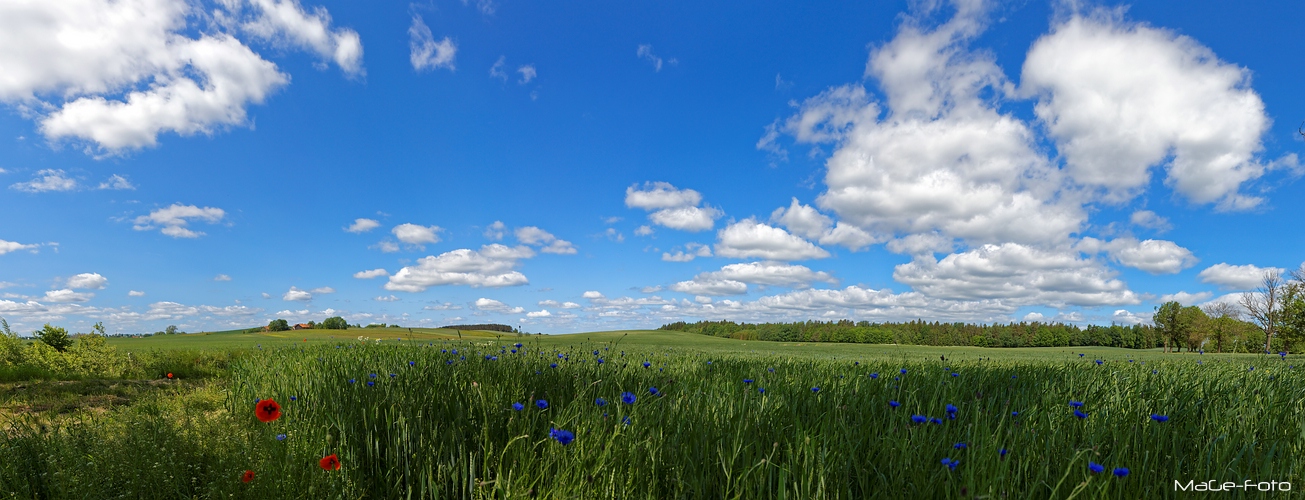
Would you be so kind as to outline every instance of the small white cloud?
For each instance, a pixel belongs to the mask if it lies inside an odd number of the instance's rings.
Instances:
[[[229,275],[223,274],[219,274],[213,278],[213,281],[221,282],[225,282],[232,281],[232,279]]]
[[[600,299],[605,298],[603,294],[597,291],[585,291],[582,295],[583,298],[590,299]]]
[[[736,258],[757,258],[776,261],[806,260],[827,258],[831,255],[825,250],[807,241],[784,230],[758,222],[750,218],[730,225],[718,233],[718,242],[715,247],[717,256]]]
[[[398,252],[400,249],[399,245],[395,242],[388,240],[383,240],[370,248],[377,248],[383,252],[387,253],[391,253]]]
[[[1023,320],[1027,322],[1039,322],[1044,320],[1045,316],[1038,312],[1030,312],[1023,317]]]
[[[192,205],[184,205],[177,203],[165,208],[156,209],[147,215],[138,216],[134,221],[133,229],[143,231],[160,228],[162,234],[176,238],[196,238],[206,233],[189,230],[187,226],[192,219],[214,224],[219,222],[226,216],[223,209],[212,207],[199,207]]]
[[[500,56],[496,62],[490,67],[489,73],[492,78],[498,78],[504,81],[507,81],[508,76],[504,69],[506,62],[505,56]]]
[[[128,292],[128,296],[131,297],[141,297],[146,295],[145,292],[141,291],[132,290]]]
[[[609,227],[605,230],[604,234],[610,241],[614,241],[620,243],[624,241],[624,235],[618,231],[614,228]]]
[[[268,293],[264,292],[260,294],[263,299],[269,299],[273,297]]]
[[[107,285],[108,281],[105,277],[97,273],[83,273],[75,275],[67,280],[66,287],[72,289],[102,289]]]
[[[739,295],[747,293],[747,284],[738,281],[725,279],[702,278],[686,281],[681,281],[670,286],[671,290],[692,295]]]
[[[1225,263],[1218,263],[1198,273],[1198,280],[1204,283],[1215,284],[1226,290],[1250,290],[1260,285],[1265,274],[1270,272],[1283,273],[1286,269],[1274,267],[1259,267],[1251,264],[1243,265],[1232,265]]]
[[[335,293],[335,289],[331,287],[327,286],[328,287],[320,287],[310,290],[311,293],[316,294],[328,294]]]
[[[1107,252],[1113,260],[1125,266],[1142,270],[1152,274],[1174,274],[1195,265],[1198,260],[1191,251],[1170,241],[1149,239],[1140,241],[1130,237],[1120,238],[1106,242],[1089,237],[1081,240],[1077,246],[1081,250],[1088,253]]]
[[[410,36],[410,63],[416,71],[424,71],[445,68],[451,71],[455,71],[455,61],[457,46],[450,37],[445,37],[439,41],[434,40],[433,34],[420,15],[413,15],[412,23],[408,31]]]
[[[361,271],[354,273],[352,277],[359,279],[369,279],[384,276],[388,276],[389,274],[385,269],[381,268],[376,269]]]
[[[647,60],[654,68],[655,72],[660,72],[664,62],[673,65],[677,64],[677,59],[673,58],[666,60],[658,56],[653,51],[651,44],[640,44],[637,48],[636,55],[641,59]]]
[[[8,241],[0,239],[0,256],[10,252],[22,250],[32,250],[34,254],[40,246],[39,244],[22,244],[15,242]]]
[[[572,243],[557,238],[550,233],[537,227],[531,226],[515,229],[515,235],[519,241],[527,245],[542,246],[541,251],[545,253],[562,254],[576,254],[577,250]]]
[[[448,310],[458,310],[462,309],[462,306],[445,302],[447,303],[440,303],[428,305],[423,307],[423,310],[433,310],[437,311]]]
[[[366,218],[357,218],[350,226],[345,229],[345,231],[353,233],[360,233],[367,232],[380,226],[379,221]]]
[[[547,309],[542,309],[544,310],[530,312],[526,314],[527,317],[532,318],[544,318],[553,316]]]
[[[38,171],[33,179],[27,182],[18,183],[11,185],[11,189],[33,193],[56,191],[71,191],[77,189],[77,183],[75,179],[66,176],[65,171],[58,169],[46,169]]]
[[[424,244],[433,244],[441,241],[437,234],[444,229],[437,226],[422,226],[409,223],[405,223],[393,228],[392,233],[400,242],[411,245],[414,245],[424,249]]]
[[[393,302],[401,300],[400,298],[392,294],[387,296],[379,296],[374,298],[375,301],[388,302]]]
[[[661,291],[663,288],[659,285],[654,286],[645,286],[639,291],[646,294],[651,293],[655,293]]]
[[[1158,232],[1165,232],[1172,228],[1172,226],[1167,218],[1161,216],[1152,211],[1146,210],[1134,211],[1130,218],[1131,223],[1137,226],[1154,230]]]
[[[283,296],[283,300],[288,301],[307,301],[312,299],[312,296],[310,292],[298,289],[292,286]]]
[[[124,177],[115,173],[108,179],[98,185],[97,189],[104,190],[133,190],[137,188]]]
[[[1175,293],[1162,295],[1157,302],[1163,303],[1173,301],[1178,302],[1185,306],[1195,305],[1206,301],[1213,297],[1213,293],[1207,291],[1195,293],[1190,293],[1183,291]]]
[[[640,236],[647,236],[652,235],[654,231],[650,226],[646,225],[640,225],[634,232],[635,235]]]
[[[476,309],[487,312],[508,313],[517,313],[524,312],[524,309],[520,307],[512,307],[500,301],[483,297],[477,299],[473,304]]]
[[[60,289],[58,290],[52,290],[45,292],[45,300],[50,302],[63,303],[77,303],[86,302],[95,296],[93,293],[85,292],[76,292],[70,289]]]
[[[537,71],[534,65],[521,65],[517,70],[521,77],[518,84],[526,84],[533,80],[537,75]]]
[[[492,241],[501,241],[504,236],[506,229],[506,225],[501,221],[496,221],[489,225],[483,233],[484,237]]]
[[[685,251],[676,250],[672,253],[663,252],[661,260],[671,262],[686,262],[691,261],[698,257],[708,257],[712,256],[711,250],[710,246],[694,242],[690,242],[685,245]]]

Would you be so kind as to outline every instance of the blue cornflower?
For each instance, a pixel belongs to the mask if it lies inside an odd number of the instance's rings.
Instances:
[[[1283,358],[1285,358],[1288,354],[1288,353],[1284,351],[1277,353]]]
[[[637,399],[634,393],[628,392],[623,392],[621,395],[621,399],[623,403],[628,404],[634,404]]]
[[[602,407],[607,405],[607,401],[603,398],[599,397],[600,398],[596,398],[595,403],[597,406]]]
[[[550,368],[557,368],[558,366],[558,364],[556,363],[551,363],[550,366]]]
[[[1018,377],[1016,375],[1011,375],[1013,376],[1010,378],[1015,379]]]
[[[1101,360],[1095,360],[1095,363],[1098,365],[1102,365],[1103,363],[1103,361]]]
[[[523,404],[518,402],[514,402],[513,404],[512,402],[512,408],[517,411],[520,411],[524,409],[524,405]]]
[[[766,390],[765,388],[758,388],[759,393],[761,394],[765,394]]]
[[[879,375],[878,373],[872,373],[871,375],[870,373],[870,378],[875,379],[876,379],[880,376]]]
[[[947,466],[950,470],[954,470],[959,463],[959,460],[953,460],[949,458],[945,458],[940,462],[944,465]]]
[[[659,390],[655,387],[651,387],[650,386],[649,391],[651,395],[655,396],[659,395]]]
[[[373,381],[367,381],[367,385],[370,387],[374,386],[375,384],[375,382]]]
[[[890,407],[895,408],[899,407],[900,405],[899,401],[894,400],[890,400],[888,404],[889,404]]]
[[[1118,477],[1126,477],[1129,473],[1129,469],[1127,468],[1120,467],[1113,470],[1113,474]]]
[[[290,401],[296,401],[297,399],[297,397],[295,396],[290,396]]]
[[[1157,370],[1153,370],[1152,372],[1153,374],[1157,374],[1158,372]]]
[[[1170,419],[1169,418],[1168,416],[1156,414],[1152,414],[1150,418],[1155,421],[1158,422],[1166,422]]]
[[[356,382],[356,380],[351,378],[351,379],[348,380],[349,383],[352,384]]]
[[[570,431],[555,429],[550,429],[550,437],[563,445],[567,445],[573,441],[576,435]]]
[[[1019,414],[1019,412],[1017,411],[1012,411],[1011,414],[1012,417],[1018,416]]]
[[[372,372],[369,376],[370,378],[375,379],[377,376],[377,374],[373,373]]]
[[[452,349],[454,350],[451,350],[451,353],[456,355],[457,353],[458,355],[458,351],[456,349]]]
[[[643,367],[648,368],[652,365],[648,362],[644,362],[643,365]]]
[[[621,422],[625,425],[629,425],[633,422],[630,416],[624,416]]]
[[[818,393],[820,390],[820,388],[818,387],[812,387],[811,390],[814,393]]]
[[[967,448],[967,445],[963,442],[959,442],[954,445],[955,450],[956,449],[963,449]]]
[[[1084,419],[1088,417],[1088,414],[1082,412],[1078,410],[1075,410],[1074,413],[1075,416],[1081,419]]]
[[[903,368],[899,370],[901,374],[905,374],[907,373],[907,369]]]
[[[562,353],[558,353],[557,356],[560,359],[564,358],[564,355]]]
[[[446,365],[449,365],[453,364],[453,360],[446,360]]]
[[[958,410],[958,408],[951,404],[947,404],[945,408],[946,412],[949,413],[956,413]]]
[[[1248,371],[1252,371],[1255,369],[1253,368],[1255,367],[1251,366]]]
[[[953,377],[958,377],[959,375],[958,373],[954,372],[952,372],[951,375]]]
[[[597,361],[598,364],[603,364],[605,362],[604,359],[600,358],[598,358]]]
[[[1088,468],[1093,473],[1099,473],[1103,472],[1105,468],[1103,465],[1093,462],[1089,461]]]
[[[409,365],[411,366],[415,366],[416,362],[414,361],[409,361]]]
[[[514,347],[519,348],[523,346],[521,343],[516,343],[515,342]]]
[[[1082,407],[1084,403],[1077,401],[1069,401],[1069,406],[1076,408]]]
[[[511,353],[516,354],[518,352],[517,349],[513,349],[512,348]]]
[[[394,378],[398,375],[394,373],[390,373],[389,376],[392,378]]]
[[[1084,357],[1085,355],[1086,354],[1080,353],[1079,354],[1077,354],[1081,357],[1080,358]]]
[[[707,366],[708,365],[711,365],[712,363],[712,361],[706,361]]]
[[[927,422],[928,418],[926,416],[920,415],[912,415],[912,422],[922,424]]]
[[[449,352],[445,349],[441,349],[441,353],[446,353]]]
[[[775,371],[774,368],[768,368],[768,372],[773,373]]]
[[[541,409],[547,409],[549,405],[547,401],[542,399],[536,401],[536,406]]]
[[[745,378],[744,380],[743,378],[743,383],[748,384],[749,384],[753,383],[753,379],[749,379]]]
[[[260,401],[261,403],[261,398],[256,398],[255,401],[256,406]]]
[[[930,419],[931,423],[937,424],[941,424],[944,422],[940,419],[935,417],[935,418]]]
[[[1008,452],[1008,450],[1004,448],[1002,448],[999,450],[999,454],[1004,460],[1004,458]]]
[[[276,439],[279,441],[283,441],[286,439],[287,435],[283,433],[281,434],[276,435]]]

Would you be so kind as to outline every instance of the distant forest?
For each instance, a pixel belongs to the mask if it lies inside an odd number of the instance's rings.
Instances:
[[[475,330],[496,331],[510,333],[514,333],[517,331],[512,327],[507,325],[497,324],[474,324],[472,325],[452,325],[440,327],[444,329],[467,330]]]
[[[988,325],[916,321],[904,323],[877,323],[842,320],[831,322],[809,321],[805,322],[752,324],[727,321],[678,322],[664,325],[661,329],[748,340],[795,342],[834,342],[947,346],[1016,347],[1100,346],[1135,348],[1156,348],[1164,345],[1164,339],[1160,331],[1149,325],[1079,326],[1061,323],[1026,322]]]

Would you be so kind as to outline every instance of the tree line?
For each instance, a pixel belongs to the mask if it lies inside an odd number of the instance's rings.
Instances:
[[[1189,351],[1201,349],[1217,352],[1286,352],[1305,343],[1305,266],[1284,276],[1276,270],[1269,270],[1262,276],[1260,286],[1240,296],[1237,304],[1226,302],[1213,302],[1200,307],[1183,305],[1177,302],[1167,302],[1157,307],[1153,319],[1156,328],[1161,331],[1166,352],[1187,347]]]
[[[474,324],[470,325],[451,325],[439,327],[443,329],[468,330],[475,330],[494,331],[510,333],[517,333],[516,329],[508,325],[498,324]]]

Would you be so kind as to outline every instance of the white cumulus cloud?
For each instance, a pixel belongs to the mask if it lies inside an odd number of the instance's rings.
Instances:
[[[1271,272],[1275,272],[1281,274],[1285,272],[1285,268],[1269,267],[1259,267],[1251,264],[1243,265],[1232,265],[1225,263],[1219,263],[1202,270],[1198,275],[1198,279],[1202,282],[1216,285],[1226,290],[1250,290],[1260,285],[1265,274]]]
[[[177,203],[167,207],[153,210],[150,214],[139,216],[134,219],[133,229],[140,231],[151,230],[159,227],[162,234],[176,238],[196,238],[206,233],[191,230],[187,227],[190,221],[196,220],[211,223],[219,223],[225,216],[225,211],[219,208],[211,207],[200,207]]]
[[[714,225],[714,221],[724,215],[721,210],[708,206],[698,207],[702,200],[701,194],[691,189],[679,189],[666,182],[645,182],[642,187],[636,184],[626,188],[625,206],[650,211],[649,220],[655,224],[674,229],[693,232],[711,229]],[[651,234],[651,227],[646,230],[642,227],[635,234],[642,235]]]
[[[571,242],[560,239],[545,230],[532,226],[517,228],[514,233],[517,239],[523,244],[541,247],[540,251],[545,253],[562,254],[576,254],[577,250]]]
[[[455,60],[457,47],[450,37],[444,37],[441,41],[436,41],[431,31],[419,15],[414,15],[409,29],[410,61],[414,69],[418,71],[430,70],[445,68],[451,71],[455,70]]]
[[[307,301],[312,299],[312,295],[310,292],[298,289],[292,286],[283,296],[283,300],[288,301]]]
[[[496,287],[525,285],[529,282],[524,275],[514,269],[520,260],[531,258],[536,254],[526,246],[510,247],[499,244],[483,245],[480,250],[458,249],[435,256],[429,256],[419,259],[416,264],[402,268],[389,278],[384,289],[394,291],[420,292],[432,286],[453,285],[465,285],[473,287]]]
[[[76,292],[71,289],[61,289],[57,290],[51,290],[44,293],[44,300],[57,303],[77,303],[86,302],[95,296],[93,293],[85,292]]]
[[[65,286],[71,289],[103,289],[108,283],[108,279],[97,273],[83,273],[72,276],[68,279]]]
[[[128,292],[128,296],[131,297],[140,297],[145,296],[145,292],[141,291],[132,290]]]
[[[392,229],[392,233],[400,242],[418,247],[424,250],[424,244],[433,244],[441,241],[437,233],[444,230],[437,226],[422,226],[410,223],[406,223],[397,226]]]
[[[730,225],[718,232],[718,241],[715,246],[715,252],[718,256],[743,259],[754,258],[776,261],[785,261],[819,259],[831,256],[827,251],[809,242],[782,229],[758,222],[753,219],[746,219]]]
[[[1195,265],[1198,260],[1191,251],[1171,241],[1149,239],[1140,241],[1130,237],[1119,238],[1106,242],[1089,237],[1083,239],[1076,247],[1088,253],[1107,252],[1113,260],[1125,266],[1142,270],[1152,274],[1174,274]]]
[[[45,169],[37,172],[34,178],[30,181],[17,183],[10,185],[11,189],[33,193],[56,191],[71,191],[77,189],[78,185],[76,180],[66,175],[65,171],[58,169]]]
[[[353,274],[353,277],[359,279],[369,279],[384,276],[389,276],[389,272],[382,268],[379,268],[370,270],[360,271]]]
[[[24,244],[0,239],[0,255],[15,251],[24,250],[31,250],[34,252],[41,245],[37,244]]]
[[[214,281],[223,282],[231,281],[232,279],[229,275],[223,274],[219,274],[213,278]]]
[[[365,218],[358,218],[348,227],[345,230],[352,233],[362,233],[367,232],[380,226],[379,221]]]

